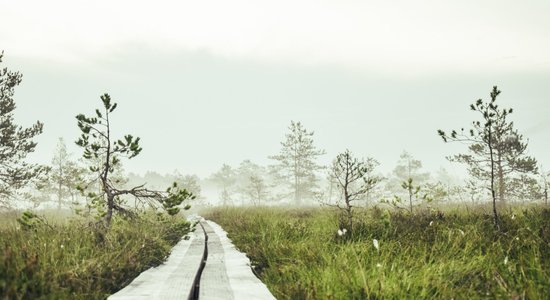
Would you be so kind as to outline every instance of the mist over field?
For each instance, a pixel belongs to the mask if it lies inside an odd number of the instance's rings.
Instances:
[[[328,153],[318,159],[324,164],[330,163],[335,155],[346,148],[378,159],[384,172],[390,172],[403,149],[419,158],[430,171],[445,167],[458,175],[465,174],[461,167],[447,163],[445,156],[460,150],[460,146],[443,145],[435,133],[436,128],[465,127],[472,118],[467,105],[479,98],[487,98],[490,87],[497,84],[503,92],[498,101],[516,111],[512,117],[517,128],[530,139],[529,151],[545,165],[550,164],[546,150],[549,146],[548,93],[546,87],[550,70],[547,11],[549,5],[543,1],[533,1],[521,6],[510,1],[480,3],[468,1],[457,4],[400,1],[397,5],[368,2],[319,3],[307,1],[298,3],[284,2],[278,3],[239,1],[231,3],[211,2],[227,12],[221,15],[208,9],[209,5],[166,1],[153,7],[143,3],[132,3],[131,13],[121,13],[128,9],[124,1],[107,4],[100,1],[83,5],[67,1],[53,1],[46,4],[34,1],[20,1],[3,6],[2,18],[7,22],[19,20],[19,26],[1,32],[6,66],[24,73],[24,81],[17,89],[17,120],[27,125],[38,119],[45,123],[44,133],[37,138],[39,146],[30,158],[43,164],[50,161],[58,137],[64,137],[71,153],[80,156],[73,142],[79,134],[73,117],[77,114],[94,109],[100,95],[107,92],[120,104],[116,130],[128,130],[141,137],[145,149],[138,160],[125,164],[126,170],[143,174],[147,171],[192,173],[206,178],[224,163],[235,165],[246,159],[265,165],[271,163],[267,157],[276,153],[290,120],[302,121],[309,130],[315,131],[316,144]]]
[[[230,283],[253,280],[257,289],[245,284],[232,291],[262,291],[267,299],[428,299],[483,298],[544,299],[550,292],[550,211],[548,201],[550,182],[550,2],[544,0],[432,1],[287,0],[121,1],[20,0],[0,2],[0,234],[0,299],[105,299],[127,289],[139,294],[173,292],[161,284],[188,289],[182,298],[197,299],[202,291],[231,295],[229,286],[222,293],[207,283],[212,278]],[[151,288],[146,293],[132,287],[134,277],[139,286]],[[194,266],[174,263],[169,254]],[[151,278],[170,278],[160,284]]]

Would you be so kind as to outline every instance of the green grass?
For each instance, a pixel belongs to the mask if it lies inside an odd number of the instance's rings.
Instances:
[[[144,215],[132,220],[115,218],[109,232],[99,228],[92,222],[77,217],[59,219],[27,229],[18,225],[13,213],[2,215],[3,221],[0,230],[0,299],[104,299],[109,295],[126,285],[142,271],[163,261],[175,243],[189,231],[189,224],[180,218],[160,217],[154,214]]]
[[[502,216],[501,232],[497,232],[493,226],[491,216],[482,213],[453,209],[442,212],[431,212],[425,211],[412,215],[375,209],[357,211],[353,236],[341,237],[336,234],[340,224],[340,217],[337,211],[326,209],[233,208],[211,210],[203,215],[221,224],[238,248],[249,256],[258,275],[278,299],[363,299],[367,298],[406,299],[444,299],[513,298],[546,299],[550,293],[550,210],[541,208],[518,209]],[[378,239],[380,247],[379,252],[373,245],[373,239]]]

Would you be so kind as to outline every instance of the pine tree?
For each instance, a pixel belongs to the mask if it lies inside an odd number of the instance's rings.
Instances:
[[[123,206],[121,196],[128,195],[134,196],[137,201],[145,202],[155,208],[160,205],[171,215],[177,214],[179,210],[178,206],[184,202],[196,198],[185,189],[181,189],[175,183],[164,191],[149,190],[142,185],[126,189],[120,188],[118,183],[111,180],[111,175],[120,164],[123,157],[130,159],[135,157],[143,150],[139,144],[140,138],[128,134],[122,139],[116,139],[111,136],[111,122],[110,115],[117,108],[117,104],[111,102],[111,97],[105,93],[101,98],[103,105],[102,111],[95,109],[96,117],[88,117],[82,114],[77,115],[78,125],[82,133],[76,144],[83,148],[83,158],[89,161],[89,169],[97,174],[96,181],[99,181],[101,189],[98,193],[91,192],[87,195],[96,206],[101,213],[102,219],[106,227],[110,226],[114,210],[126,214],[132,214],[129,210]],[[97,164],[98,159],[102,164]],[[85,186],[80,188],[85,191]],[[186,204],[185,209],[190,207]]]
[[[407,189],[403,189],[403,183],[408,184],[409,179],[412,179],[416,186],[422,186],[429,180],[430,174],[426,172],[422,172],[422,162],[414,158],[410,153],[403,151],[400,156],[396,166],[393,170],[386,183],[386,191],[393,192],[394,195],[411,197]]]
[[[366,160],[356,158],[348,149],[344,152],[337,155],[332,164],[329,175],[336,183],[341,193],[343,202],[343,206],[337,205],[340,209],[344,210],[347,217],[347,227],[353,235],[353,208],[355,205],[355,201],[363,199],[382,179],[374,174],[374,169],[379,163],[371,157]]]
[[[235,183],[237,179],[235,170],[229,165],[223,164],[220,170],[212,175],[211,179],[219,185],[222,189],[220,195],[222,203],[225,206],[232,202],[232,195],[233,191],[232,188]]]
[[[76,197],[78,193],[77,187],[82,180],[85,170],[77,165],[77,163],[71,159],[71,155],[67,150],[66,145],[63,138],[59,138],[58,144],[53,158],[52,159],[52,164],[49,181],[49,189],[56,194],[58,207],[59,210],[63,204],[76,201]]]
[[[192,193],[196,198],[197,199],[201,199],[201,189],[200,180],[198,176],[196,175],[183,175],[176,170],[171,176],[166,176],[168,180],[172,179],[172,181],[174,181],[181,187]]]
[[[35,150],[37,143],[32,139],[43,132],[43,124],[38,121],[30,127],[24,128],[14,123],[14,112],[16,105],[13,98],[15,87],[21,83],[22,79],[22,73],[9,71],[6,67],[0,70],[0,204],[9,206],[8,199],[13,196],[16,191],[24,187],[32,180],[47,172],[47,168],[36,164],[32,164],[25,162],[26,156]],[[2,62],[3,52],[0,55],[0,63]]]
[[[421,172],[422,166],[422,162],[414,158],[410,153],[404,151],[401,155],[397,165],[393,171],[393,175],[401,182],[407,181],[410,177],[418,184],[422,184],[428,180],[430,176],[429,173]]]
[[[290,186],[293,196],[296,205],[300,205],[303,199],[311,194],[313,189],[316,185],[317,178],[315,172],[323,168],[315,162],[318,156],[326,154],[325,152],[316,148],[313,144],[313,138],[314,132],[309,132],[304,128],[300,122],[291,121],[289,128],[290,132],[286,134],[285,142],[281,142],[282,147],[280,153],[269,158],[276,160],[278,164],[274,166],[275,169],[284,181]]]
[[[250,201],[254,205],[259,205],[269,197],[268,186],[266,182],[267,172],[265,167],[256,164],[249,160],[243,160],[240,164],[237,170],[237,182],[238,190],[242,197]]]
[[[536,160],[526,155],[527,143],[523,141],[523,137],[514,128],[513,123],[506,118],[514,111],[510,109],[500,109],[496,103],[497,97],[501,92],[495,85],[490,94],[491,100],[487,104],[481,99],[470,105],[470,109],[482,115],[482,120],[472,122],[472,127],[467,133],[462,128],[460,133],[454,130],[450,134],[438,129],[439,136],[446,142],[458,141],[468,143],[469,153],[456,155],[449,159],[467,164],[469,173],[476,178],[490,181],[490,188],[493,205],[493,217],[495,225],[498,226],[498,215],[496,205],[497,198],[504,202],[507,180],[511,179],[511,174],[523,173],[524,174],[537,172]]]

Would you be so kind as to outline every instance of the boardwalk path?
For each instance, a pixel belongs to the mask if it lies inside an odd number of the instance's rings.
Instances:
[[[216,223],[202,219],[196,226],[196,230],[188,235],[189,239],[183,239],[174,247],[170,256],[165,263],[155,268],[150,269],[142,273],[126,287],[108,298],[110,300],[145,299],[160,299],[164,300],[179,299],[275,299],[264,284],[253,274],[250,268],[250,263],[246,255],[238,251],[227,237],[227,233]]]

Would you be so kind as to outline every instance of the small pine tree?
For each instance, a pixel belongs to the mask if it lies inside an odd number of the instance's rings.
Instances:
[[[55,153],[51,163],[52,164],[48,184],[48,190],[56,194],[58,209],[60,209],[65,204],[70,203],[74,203],[78,194],[77,187],[82,180],[85,170],[77,165],[77,163],[71,159],[71,155],[67,150],[67,148],[63,138],[59,138]]]
[[[101,188],[100,193],[89,192],[88,196],[102,214],[102,221],[109,228],[114,211],[128,213],[128,209],[124,208],[122,204],[121,196],[128,195],[134,196],[137,201],[144,201],[156,208],[159,203],[171,215],[177,214],[179,210],[178,206],[184,202],[196,198],[185,189],[180,189],[175,183],[165,191],[155,191],[147,189],[142,185],[127,189],[118,188],[117,183],[111,180],[111,175],[120,164],[122,156],[129,159],[136,157],[142,150],[139,144],[140,138],[129,135],[125,135],[123,139],[116,139],[111,136],[111,124],[110,115],[117,108],[117,104],[111,102],[111,97],[105,93],[101,98],[103,105],[103,111],[96,109],[96,117],[88,117],[82,114],[77,115],[78,125],[82,133],[76,144],[83,148],[83,157],[90,162],[90,171],[96,172]],[[102,164],[97,164],[98,159]],[[185,209],[190,208],[186,204]]]
[[[291,121],[289,128],[290,132],[286,134],[285,142],[281,142],[282,147],[279,154],[269,157],[279,163],[273,167],[286,183],[291,187],[294,200],[296,205],[300,205],[305,197],[311,193],[316,184],[317,179],[315,172],[323,168],[315,162],[318,157],[325,154],[325,152],[316,148],[313,143],[313,138],[314,132],[308,132],[300,122]]]
[[[223,164],[219,171],[212,175],[211,179],[219,185],[222,189],[220,195],[222,203],[225,206],[232,203],[232,187],[235,183],[237,179],[235,170],[229,165]]]
[[[371,158],[366,160],[356,158],[348,149],[344,152],[337,155],[332,164],[329,175],[337,185],[342,194],[343,206],[337,203],[337,207],[343,210],[347,218],[347,227],[353,235],[353,212],[354,202],[361,199],[366,195],[381,181],[381,177],[374,175],[374,170],[377,165],[377,161]]]
[[[509,175],[515,173],[537,173],[536,159],[526,155],[527,143],[522,141],[523,137],[514,129],[513,123],[506,118],[514,111],[510,109],[500,109],[496,102],[498,96],[501,92],[495,85],[490,93],[491,101],[485,102],[481,99],[470,105],[470,109],[480,114],[483,119],[472,122],[472,128],[467,132],[462,129],[459,133],[454,129],[450,134],[438,129],[438,135],[446,142],[464,142],[469,144],[469,154],[462,154],[454,156],[450,160],[467,163],[470,175],[479,179],[487,179],[491,182],[489,189],[491,193],[493,206],[493,222],[498,228],[498,214],[496,204],[497,198],[504,202],[507,179],[510,179]]]

